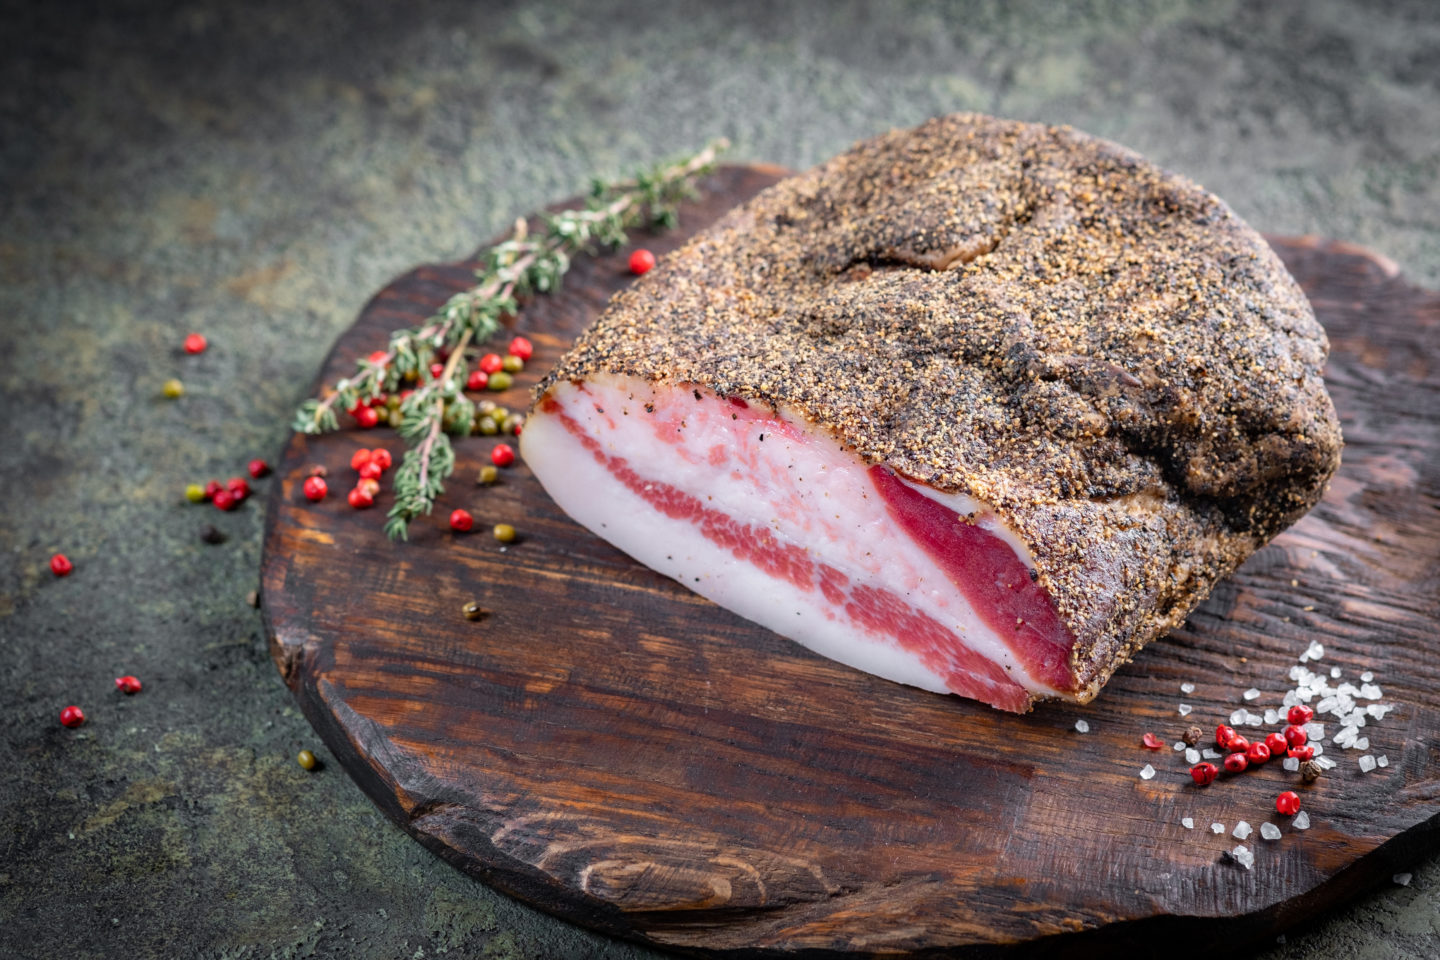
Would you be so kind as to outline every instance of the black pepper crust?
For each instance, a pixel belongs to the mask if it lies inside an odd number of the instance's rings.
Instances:
[[[987,502],[1029,545],[1043,583],[1077,640],[1072,656],[1076,697],[1086,700],[1144,644],[1180,624],[1220,578],[1318,502],[1341,457],[1340,428],[1320,374],[1329,345],[1303,294],[1262,238],[1215,196],[1121,147],[1073,130],[960,113],[877,137],[806,173],[781,182],[727,215],[621,294],[538,388],[613,372],[768,404],[823,426],[867,464],[884,463],[910,479]]]

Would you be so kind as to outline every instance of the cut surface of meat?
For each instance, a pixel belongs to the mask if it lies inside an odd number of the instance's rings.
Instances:
[[[1035,578],[1027,550],[993,513],[971,498],[922,490],[882,466],[868,466],[841,450],[832,437],[782,413],[727,399],[694,385],[657,386],[642,380],[602,376],[586,383],[558,385],[532,413],[520,441],[528,463],[562,509],[631,555],[709,599],[831,658],[881,676],[934,691],[961,694],[1006,710],[1023,711],[1038,697],[1074,697],[1075,689],[1068,662],[1073,639]]]
[[[1181,624],[1220,579],[1318,502],[1340,460],[1341,431],[1321,375],[1329,345],[1303,294],[1262,238],[1212,194],[1120,147],[1070,129],[970,115],[944,117],[867,141],[817,168],[778,183],[716,222],[623,291],[539,385],[521,445],[542,485],[582,524],[704,595],[814,649],[880,675],[1018,710],[1039,696],[1087,700],[1146,644]],[[601,487],[603,473],[628,497],[621,531],[586,492]],[[664,427],[643,457],[628,450],[634,416]],[[570,473],[577,457],[600,470],[580,487]],[[694,550],[651,549],[679,537]],[[704,426],[708,446],[686,438]]]

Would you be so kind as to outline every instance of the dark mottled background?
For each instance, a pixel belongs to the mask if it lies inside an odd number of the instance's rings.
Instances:
[[[306,775],[292,757],[315,740],[277,677],[246,593],[256,586],[262,508],[254,501],[230,516],[183,502],[185,483],[239,473],[248,458],[277,451],[292,409],[329,344],[376,287],[413,264],[462,255],[519,214],[576,191],[590,172],[615,172],[728,135],[736,157],[806,167],[865,135],[959,108],[1071,124],[1125,143],[1213,188],[1263,231],[1322,234],[1374,247],[1431,287],[1440,282],[1440,6],[1432,0],[1387,3],[1307,2],[736,3],[703,7],[643,0],[506,4],[444,2],[117,2],[0,3],[0,653],[0,954],[24,957],[650,957],[526,909],[455,872],[387,823],[336,767]],[[1409,886],[1384,890],[1272,948],[1269,957],[1415,957],[1440,955],[1440,870],[1432,859]],[[79,732],[58,727],[60,706],[81,703],[91,719]],[[112,692],[113,676],[139,673],[146,692],[128,700]],[[177,348],[190,329],[209,334],[210,352],[187,358]],[[73,557],[76,573],[56,581],[45,562],[58,549]],[[162,401],[159,384],[174,375],[187,383],[183,400]],[[219,547],[196,538],[206,521],[230,535]]]

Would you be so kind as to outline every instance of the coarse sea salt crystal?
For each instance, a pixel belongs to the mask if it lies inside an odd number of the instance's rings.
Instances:
[[[1181,822],[1183,827],[1187,829],[1194,829],[1194,820],[1190,817],[1184,817]]]
[[[1332,758],[1319,756],[1317,750],[1316,762],[1325,770],[1335,769],[1336,763]]]
[[[1199,751],[1193,748],[1186,749],[1185,755],[1186,761],[1192,765],[1200,762],[1201,756]]]
[[[1392,709],[1391,705],[1371,704],[1366,707],[1367,714],[1377,720],[1381,720]]]
[[[1387,767],[1389,764],[1388,755],[1383,755],[1383,754],[1377,757],[1376,763],[1378,767]]]
[[[1260,834],[1264,839],[1273,841],[1281,838],[1281,831],[1274,823],[1266,822],[1261,825]]]
[[[1267,709],[1264,715],[1264,721],[1266,724],[1273,725],[1279,723],[1280,715],[1278,711],[1272,708],[1273,709]]]
[[[1306,659],[1311,660],[1318,660],[1323,658],[1325,654],[1325,650],[1322,644],[1316,641],[1312,641],[1302,657],[1302,661]]]
[[[1320,713],[1327,713],[1334,709],[1339,702],[1335,696],[1327,696],[1318,702],[1315,707],[1316,711]]]
[[[1377,765],[1375,758],[1367,754],[1361,756],[1358,761],[1361,771],[1367,773],[1373,771]]]
[[[1364,751],[1369,749],[1369,741],[1368,737],[1361,737],[1356,739],[1352,745],[1353,749]]]
[[[1231,856],[1240,864],[1248,870],[1253,869],[1254,859],[1254,855],[1243,843],[1235,847],[1231,852]]]
[[[1247,713],[1245,720],[1246,726],[1258,727],[1263,725],[1263,716],[1259,714]]]
[[[1089,732],[1090,727],[1087,721],[1083,719],[1078,719],[1074,725],[1074,729],[1078,732],[1083,734]]]
[[[1243,840],[1250,836],[1253,831],[1247,821],[1241,820],[1231,833],[1237,839]]]
[[[1361,674],[1360,678],[1365,684],[1374,680],[1374,674],[1370,671],[1366,671]]]
[[[1222,758],[1222,754],[1219,751],[1212,748],[1207,748],[1202,751],[1202,758],[1210,760]]]
[[[1292,825],[1295,830],[1306,830],[1310,828],[1311,824],[1309,813],[1303,810],[1296,814],[1292,821]]]
[[[1393,874],[1392,881],[1398,885],[1405,886],[1409,885],[1413,877],[1412,873],[1408,872],[1402,872],[1394,875]]]
[[[1331,668],[1330,673],[1331,678],[1337,679],[1342,676],[1342,671],[1340,667],[1336,666]]]
[[[1220,822],[1212,822],[1211,827],[1212,832],[1216,834],[1222,834],[1225,830],[1225,825]]]
[[[1177,752],[1184,751],[1186,748],[1186,744],[1182,741],[1176,741],[1173,745],[1173,750]]]
[[[1253,687],[1246,690],[1242,695],[1246,701],[1252,701],[1259,698],[1261,692],[1256,688]]]
[[[1140,770],[1139,775],[1142,780],[1151,780],[1156,774],[1156,772],[1152,765],[1147,764]]]
[[[1324,724],[1320,722],[1312,721],[1306,723],[1304,726],[1308,739],[1313,740],[1324,738]]]
[[[1196,690],[1195,684],[1188,682],[1180,684],[1180,690],[1182,693],[1187,695],[1192,693]]]
[[[1183,703],[1178,705],[1178,712],[1180,716],[1188,716],[1192,711],[1192,706]]]
[[[1283,769],[1290,772],[1298,771],[1300,763],[1299,758],[1288,756],[1282,762]]]
[[[1367,683],[1362,686],[1357,694],[1361,699],[1376,700],[1382,697],[1382,689],[1377,685]]]
[[[1229,718],[1230,724],[1235,725],[1243,724],[1248,711],[1242,709],[1238,709],[1233,711]]]

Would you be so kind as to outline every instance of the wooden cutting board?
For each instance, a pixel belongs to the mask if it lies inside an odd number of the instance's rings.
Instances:
[[[1376,884],[1435,847],[1440,810],[1440,640],[1440,297],[1409,286],[1387,260],[1315,238],[1271,238],[1328,328],[1333,350],[1327,378],[1348,440],[1343,465],[1322,505],[1219,586],[1182,632],[1145,650],[1089,707],[1047,704],[1022,717],[892,684],[830,662],[726,612],[628,559],[563,516],[520,463],[493,489],[474,484],[494,439],[458,440],[458,468],[437,514],[414,524],[410,543],[388,543],[381,531],[388,492],[371,512],[347,506],[352,451],[381,443],[400,452],[393,433],[353,431],[287,443],[271,497],[263,561],[264,611],[275,660],[306,714],[340,763],[399,825],[456,866],[529,903],[583,925],[669,948],[718,955],[987,955],[1003,945],[1028,953],[1203,952],[1275,934]],[[1389,766],[1362,774],[1357,751],[1329,750],[1340,766],[1310,787],[1275,763],[1199,790],[1171,745],[1192,721],[1209,731],[1238,707],[1273,708],[1292,684],[1286,674],[1313,639],[1351,682],[1370,669],[1395,711],[1362,731]],[[515,326],[536,342],[536,357],[501,402],[523,409],[527,389],[626,282],[626,252],[577,261],[561,292],[526,305]],[[417,268],[380,291],[338,342],[315,382],[332,382],[398,327],[416,324],[472,279],[473,262]],[[770,167],[722,168],[675,232],[642,240],[661,254],[784,174]],[[1313,826],[1303,833],[1273,812],[1278,791],[1298,788]],[[332,495],[320,505],[303,500],[299,486],[314,463],[329,468]],[[1240,819],[1255,827],[1253,871],[1228,858]],[[458,505],[476,514],[476,533],[451,534],[444,519]],[[505,549],[486,532],[494,522],[514,523],[521,540]],[[470,599],[494,612],[478,623],[460,614]],[[1280,840],[1260,839],[1265,820],[1281,824]],[[1167,744],[1158,753],[1140,746],[1148,730]]]

